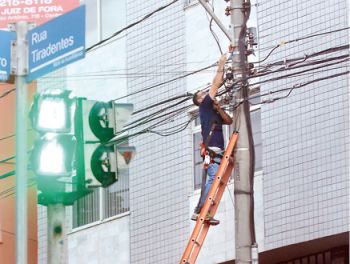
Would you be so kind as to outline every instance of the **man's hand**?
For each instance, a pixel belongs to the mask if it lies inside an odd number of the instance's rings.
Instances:
[[[219,103],[215,98],[213,101],[213,109],[218,112],[221,110]]]
[[[222,109],[218,101],[214,99],[213,102],[213,109],[218,112],[223,120],[223,123],[229,125],[231,125],[233,121],[231,117]]]

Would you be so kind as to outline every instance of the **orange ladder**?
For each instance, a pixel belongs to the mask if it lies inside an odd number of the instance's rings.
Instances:
[[[233,153],[238,137],[238,133],[232,133],[229,143],[226,149],[217,173],[214,180],[196,223],[195,227],[191,235],[183,255],[181,259],[180,264],[194,264],[197,258],[204,241],[209,229],[210,225],[208,222],[204,221],[205,218],[208,213],[212,216],[214,216],[216,212],[228,181],[232,172],[234,165]]]

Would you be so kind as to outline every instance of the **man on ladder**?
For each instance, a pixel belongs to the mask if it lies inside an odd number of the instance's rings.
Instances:
[[[197,219],[203,206],[219,167],[224,149],[224,139],[223,135],[222,124],[226,124],[228,125],[232,124],[232,119],[219,105],[215,98],[218,91],[223,82],[224,70],[224,66],[226,62],[226,56],[225,54],[220,57],[218,64],[218,68],[210,89],[209,92],[201,91],[197,91],[193,96],[193,103],[199,107],[199,113],[201,125],[201,130],[203,142],[201,150],[201,154],[204,159],[204,176],[202,180],[202,184],[201,195],[197,205],[191,218],[191,220],[197,221]],[[205,220],[212,225],[216,225],[220,223],[220,221],[215,219],[210,215],[208,214]]]

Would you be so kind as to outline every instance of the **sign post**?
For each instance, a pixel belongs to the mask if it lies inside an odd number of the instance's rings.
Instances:
[[[44,24],[29,31],[29,23],[24,21],[32,21],[35,17],[37,23],[49,19],[47,15],[38,16],[33,13],[52,10],[57,11],[55,16],[63,13],[63,5],[79,5],[79,0],[62,1],[54,0],[0,0],[0,28],[5,28],[9,22],[16,22],[11,29],[16,32],[0,31],[0,81],[7,81],[11,72],[15,75],[16,91],[16,264],[27,264],[27,221],[27,136],[27,83],[41,76],[75,61],[84,58],[85,54],[85,6],[81,6]],[[63,257],[64,229],[64,214],[65,210],[63,204],[51,205],[48,211],[49,234],[48,238],[49,264],[64,263]],[[31,17],[24,16],[25,12],[32,13]],[[62,2],[62,6],[53,4],[57,2]]]
[[[16,62],[16,66],[12,65],[13,69],[12,70],[15,75],[16,91],[16,264],[27,264],[27,204],[27,124],[27,85],[25,81],[25,76],[27,72],[26,58],[27,54],[26,36],[28,29],[28,22],[17,22],[15,27],[17,38],[14,44],[16,52],[14,58],[11,59]]]

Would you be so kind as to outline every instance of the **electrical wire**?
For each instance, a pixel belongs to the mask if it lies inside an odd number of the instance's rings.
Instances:
[[[11,157],[3,159],[4,160],[0,160],[0,164],[3,163],[5,163],[9,161],[10,160],[14,159],[15,157],[16,156],[11,156]]]
[[[210,65],[197,70],[191,72],[177,77],[163,82],[158,84],[147,87],[131,93],[124,96],[119,97],[112,100],[115,101],[120,100],[128,97],[134,95],[150,90],[158,87],[181,79],[200,72],[207,69],[211,68],[217,65],[217,61],[216,63]]]
[[[255,64],[259,64],[267,60],[274,51],[278,48],[287,44],[310,38],[321,36],[338,32],[346,30],[348,30],[350,27],[345,27],[347,28],[343,28],[331,31],[319,33],[315,33],[311,35],[306,36],[299,38],[294,39],[289,41],[282,41],[271,49],[264,59],[261,60],[256,62],[252,62]],[[263,50],[265,49],[261,49],[261,51]]]
[[[223,51],[220,45],[218,36],[217,35],[214,31],[212,27],[213,20],[214,20],[213,18],[209,19],[207,12],[205,12],[206,16],[209,21],[209,29],[216,43],[221,54],[223,54]],[[212,12],[215,13],[214,6],[214,0],[212,0],[211,4],[210,5],[212,9]]]
[[[8,177],[16,175],[15,174],[15,170],[8,172],[4,174],[0,175],[0,180]]]
[[[5,92],[1,95],[0,94],[0,99],[5,97],[6,96],[10,94],[16,90],[14,87],[13,89],[11,89]]]
[[[6,136],[2,138],[0,138],[0,141],[5,140],[10,138],[15,137],[15,134],[11,134],[13,135]]]

